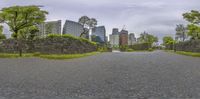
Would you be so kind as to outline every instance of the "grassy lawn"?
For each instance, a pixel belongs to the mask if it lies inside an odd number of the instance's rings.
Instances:
[[[77,54],[63,54],[61,55],[55,54],[43,55],[37,56],[41,58],[52,59],[61,59],[59,60],[64,59],[68,59],[79,58],[93,55],[100,53],[101,52],[91,52],[91,53]]]
[[[28,53],[22,54],[22,58],[27,57],[36,57],[50,59],[61,59],[59,60],[64,59],[69,59],[78,58],[94,55],[99,53],[101,52],[90,52],[92,53],[77,54],[37,54],[37,55],[32,53]],[[21,58],[18,53],[14,54],[6,53],[0,53],[0,58]]]
[[[196,57],[200,57],[200,53],[191,52],[179,51],[174,52],[174,51],[171,50],[166,52],[171,52],[182,55],[191,56]]]

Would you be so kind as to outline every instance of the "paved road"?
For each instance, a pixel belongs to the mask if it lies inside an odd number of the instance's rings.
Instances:
[[[189,57],[187,56],[177,55],[160,51],[155,52],[147,52],[125,53],[105,53],[83,58],[70,60],[50,60],[34,58],[18,59],[0,59],[0,99],[172,99],[191,99],[189,98],[200,99],[200,58]]]

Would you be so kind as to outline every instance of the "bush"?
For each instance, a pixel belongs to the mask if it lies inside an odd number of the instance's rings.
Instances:
[[[130,48],[126,45],[122,45],[124,46],[120,46],[120,51],[126,51]]]
[[[151,48],[149,48],[148,51],[153,51],[153,49]]]
[[[149,50],[147,49],[151,48],[151,44],[149,43],[141,43],[133,45],[132,45],[129,47],[135,50]]]

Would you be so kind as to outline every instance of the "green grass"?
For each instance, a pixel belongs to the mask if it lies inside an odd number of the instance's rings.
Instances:
[[[183,55],[196,57],[200,57],[200,53],[190,52],[178,51],[176,52],[175,53]]]
[[[69,59],[78,58],[94,55],[100,53],[98,52],[90,52],[92,53],[77,54],[37,54],[37,55],[34,53],[30,53],[22,54],[22,57],[18,56],[20,55],[16,53],[17,54],[4,53],[0,53],[0,58],[17,58],[32,57],[36,57],[50,59],[60,59],[58,60],[65,59]]]
[[[195,52],[191,52],[179,51],[174,52],[173,50],[167,50],[167,52],[171,52],[182,55],[191,56],[196,57],[200,57],[200,53]]]
[[[91,52],[91,53],[77,54],[61,54],[63,55],[55,54],[43,55],[37,56],[41,58],[52,59],[60,59],[58,60],[67,59],[79,58],[93,55],[100,53],[98,52]]]
[[[10,54],[12,53],[0,53],[0,58],[19,58],[20,57],[18,53],[14,54],[16,53]],[[23,54],[22,57],[32,57],[34,55],[30,53],[25,53],[27,54]]]

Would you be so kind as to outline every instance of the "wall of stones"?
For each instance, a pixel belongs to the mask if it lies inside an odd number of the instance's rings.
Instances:
[[[50,38],[50,37],[48,38],[38,39],[31,41],[23,40],[19,42],[21,42],[20,45],[24,53],[31,53],[38,52],[46,54],[70,54],[81,53],[85,53],[90,52],[97,51],[97,46],[95,44],[83,39],[77,39],[62,37],[56,37]],[[7,39],[7,40],[2,41],[0,45],[0,52],[9,53],[17,53],[19,48],[18,47],[18,42],[15,40],[11,39]]]
[[[200,52],[200,40],[191,40],[189,41],[181,42],[176,44],[176,50],[178,51],[182,51],[195,52]]]

